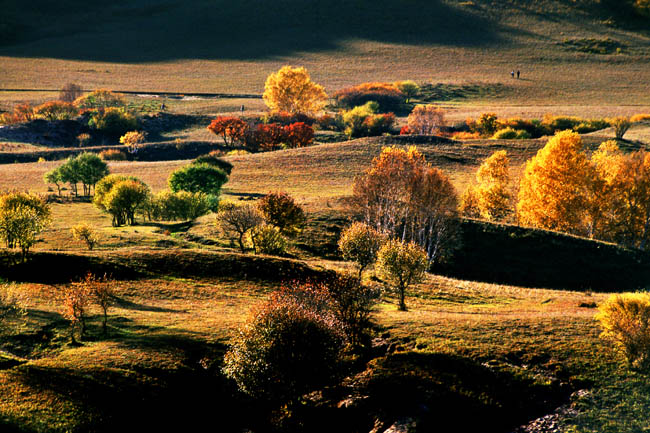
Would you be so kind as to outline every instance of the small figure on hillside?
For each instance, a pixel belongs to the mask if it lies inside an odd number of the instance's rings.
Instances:
[[[512,78],[514,78],[515,72],[513,69],[510,73]]]
[[[521,78],[520,77],[520,70],[517,70],[516,75],[517,75],[517,79]]]
[[[164,111],[166,107],[164,102],[162,103],[161,104],[161,111]]]
[[[241,108],[241,109],[242,114],[245,110],[245,107],[242,103]]]

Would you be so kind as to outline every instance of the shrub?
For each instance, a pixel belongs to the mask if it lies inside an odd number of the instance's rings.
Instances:
[[[637,114],[630,117],[630,122],[635,123],[646,121],[650,120],[650,114]]]
[[[230,175],[233,167],[233,165],[229,162],[220,158],[218,156],[210,154],[199,156],[191,163],[199,165],[202,164],[206,164],[217,168],[222,170],[228,175]]]
[[[123,152],[119,150],[115,149],[108,149],[100,152],[99,155],[103,160],[108,161],[124,161],[127,159],[127,155]]]
[[[7,248],[20,248],[22,252],[22,258],[25,259],[29,250],[36,242],[36,237],[50,222],[50,209],[48,204],[40,197],[30,193],[11,192],[0,194],[0,240],[4,241]]]
[[[107,281],[106,276],[102,278],[98,278],[89,272],[81,283],[85,286],[86,293],[89,293],[92,299],[102,310],[102,330],[105,337],[108,332],[107,326],[108,312],[109,308],[114,304],[114,294],[110,282]]]
[[[123,97],[105,89],[99,89],[78,98],[73,103],[80,109],[100,109],[125,107],[127,103]]]
[[[90,225],[86,223],[80,223],[82,224],[74,225],[71,229],[71,234],[75,240],[84,242],[89,250],[92,250],[99,241],[99,236],[96,230]]]
[[[283,234],[292,236],[300,232],[305,223],[306,219],[304,211],[295,201],[292,197],[285,192],[274,192],[266,195],[258,201],[258,208],[267,222],[279,228]]]
[[[314,136],[314,131],[311,126],[303,122],[296,122],[284,127],[284,140],[289,148],[298,148],[307,146],[312,143]]]
[[[280,125],[276,123],[269,124],[258,124],[255,129],[253,134],[247,141],[247,147],[260,148],[263,150],[268,151],[278,148],[284,143],[286,142],[286,136],[285,129]]]
[[[207,129],[216,135],[221,136],[226,146],[233,146],[236,144],[243,145],[245,135],[249,127],[247,123],[241,119],[230,116],[219,116],[213,120]]]
[[[459,131],[461,132],[456,132],[452,133],[452,138],[458,140],[462,140],[479,139],[480,137],[480,133],[476,132],[469,132]]]
[[[171,221],[182,220],[193,220],[209,213],[211,208],[211,205],[206,194],[199,192],[178,191],[178,192],[163,191],[155,196],[151,201],[150,215],[152,219],[157,220]]]
[[[91,294],[88,287],[82,282],[74,283],[67,287],[64,295],[63,304],[64,308],[63,313],[64,318],[68,319],[70,323],[70,338],[72,343],[76,343],[75,333],[78,329],[79,339],[83,339],[86,331],[86,321],[88,310],[88,306]]]
[[[622,139],[625,134],[631,126],[631,120],[627,117],[615,117],[617,118],[608,119],[609,122],[614,129],[616,139]]]
[[[246,150],[240,149],[234,149],[236,150],[232,150],[227,153],[227,156],[241,156],[250,154],[250,152]]]
[[[119,140],[120,143],[128,147],[129,152],[133,153],[137,152],[140,146],[145,140],[145,133],[137,131],[130,131],[121,136]]]
[[[395,117],[393,113],[383,114],[375,114],[379,106],[375,102],[371,101],[364,105],[356,107],[343,113],[342,118],[344,124],[346,128],[345,131],[348,137],[352,137],[375,136],[392,131],[395,121]]]
[[[239,205],[231,204],[227,204],[222,206],[217,216],[221,229],[238,241],[242,253],[245,253],[245,240],[252,230],[264,223],[263,217],[259,210],[254,206],[250,204]]]
[[[377,266],[380,276],[388,281],[397,289],[399,296],[399,309],[406,312],[405,295],[405,291],[408,286],[422,280],[428,267],[427,252],[413,242],[407,243],[396,240],[388,240],[378,252],[377,262]]]
[[[624,354],[630,364],[637,367],[646,368],[650,367],[650,293],[627,293],[613,295],[600,307],[597,317],[603,329],[601,337],[610,341]]]
[[[219,196],[222,185],[227,182],[228,178],[227,174],[219,168],[205,164],[191,164],[180,168],[171,173],[168,182],[170,189],[175,192],[179,191],[200,192],[210,195]]]
[[[552,134],[558,131],[572,130],[576,127],[584,120],[577,117],[565,116],[554,116],[547,113],[542,120],[542,124],[547,128],[548,132]]]
[[[303,303],[290,298],[272,296],[269,302],[252,311],[246,323],[235,338],[233,344],[225,356],[223,371],[227,377],[234,379],[241,391],[252,396],[281,404],[293,402],[306,393],[324,385],[331,381],[338,371],[344,340],[339,322],[330,314],[312,309]]]
[[[444,117],[445,113],[442,109],[433,105],[418,105],[412,110],[407,119],[409,132],[412,134],[425,135],[439,134],[442,127],[446,126]]]
[[[323,87],[311,81],[310,75],[304,67],[294,68],[290,66],[285,66],[276,72],[269,75],[266,80],[263,97],[264,101],[271,111],[284,111],[290,113],[297,113],[312,114],[320,111],[327,101],[328,97]]]
[[[354,107],[361,106],[371,101],[377,102],[379,111],[386,112],[392,112],[400,110],[406,99],[406,95],[399,90],[395,85],[387,83],[376,83],[365,83],[352,87],[343,89],[335,93],[333,97],[336,101],[338,106],[350,109]]]
[[[290,113],[286,111],[272,111],[265,114],[262,118],[262,123],[269,124],[276,123],[283,126],[287,126],[294,123],[303,123],[312,126],[316,121],[316,119],[308,114],[304,113]]]
[[[287,245],[286,239],[282,235],[277,227],[267,224],[263,224],[257,226],[251,230],[251,238],[254,250],[256,254],[259,253],[273,255],[283,255],[286,253]]]
[[[475,125],[478,132],[485,136],[492,136],[496,132],[498,125],[497,121],[498,121],[497,115],[494,113],[482,113]]]
[[[12,113],[3,113],[0,117],[0,124],[11,124],[23,122],[27,122],[33,120],[34,116],[34,109],[31,105],[27,103],[23,103],[15,106]]]
[[[343,231],[339,240],[338,246],[344,260],[355,261],[359,267],[359,280],[364,269],[375,261],[378,252],[385,240],[385,237],[374,229],[362,223],[357,222],[351,225]]]
[[[119,137],[130,131],[137,129],[138,125],[138,120],[136,116],[122,108],[107,108],[104,110],[93,112],[88,123],[89,126],[106,135],[112,137]]]
[[[78,115],[78,110],[71,102],[55,101],[50,101],[38,106],[34,110],[34,117],[44,119],[49,121],[62,120],[68,120],[73,118]]]
[[[492,138],[495,139],[516,139],[517,137],[518,132],[510,127],[496,131]]]
[[[76,84],[71,83],[67,83],[61,90],[59,96],[59,100],[65,102],[72,103],[78,98],[82,96],[83,92],[80,86]]]
[[[8,284],[0,282],[0,332],[4,328],[8,328],[7,322],[14,317],[24,315],[26,311],[21,305],[19,292],[17,286],[13,284]]]
[[[414,81],[408,80],[403,81],[399,81],[394,83],[398,90],[402,92],[405,96],[405,102],[408,103],[414,98],[418,96],[420,91],[420,87]]]

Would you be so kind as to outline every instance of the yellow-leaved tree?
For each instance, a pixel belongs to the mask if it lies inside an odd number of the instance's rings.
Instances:
[[[512,196],[509,189],[510,178],[509,173],[509,160],[505,150],[495,152],[483,162],[479,168],[476,175],[476,184],[470,185],[464,193],[461,198],[460,210],[463,215],[470,217],[479,217],[491,221],[497,221],[505,219],[510,212],[511,206]]]
[[[602,222],[597,236],[602,239],[611,240],[626,245],[645,249],[650,233],[650,154],[642,150],[625,156],[621,151],[614,140],[603,142],[598,150],[591,158],[602,181],[600,207]]]
[[[579,134],[571,131],[562,131],[555,134],[537,154],[527,162],[520,186],[517,208],[518,219],[521,225],[585,235],[593,235],[593,224],[589,210],[594,196],[593,185],[597,178],[596,171],[582,149],[583,145]]]
[[[266,80],[263,98],[270,110],[275,111],[283,111],[291,113],[313,114],[318,112],[327,102],[328,96],[322,86],[311,81],[308,71],[303,67],[294,68],[290,66],[283,66],[280,70],[269,75]]]

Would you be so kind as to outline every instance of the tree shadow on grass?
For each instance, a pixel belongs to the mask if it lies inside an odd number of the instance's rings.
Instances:
[[[439,0],[422,1],[372,0],[328,0],[308,2],[296,0],[279,0],[271,2],[263,0],[228,1],[224,0],[197,0],[184,2],[156,1],[114,2],[110,4],[74,1],[54,4],[45,0],[36,0],[27,11],[18,0],[11,0],[2,8],[6,18],[0,20],[0,45],[6,46],[0,53],[7,56],[26,57],[46,57],[77,60],[120,62],[145,62],[195,58],[202,59],[235,59],[270,58],[296,52],[338,49],[342,41],[355,39],[414,45],[426,44],[460,46],[484,46],[503,42],[502,32],[513,31],[470,11],[449,5]]]

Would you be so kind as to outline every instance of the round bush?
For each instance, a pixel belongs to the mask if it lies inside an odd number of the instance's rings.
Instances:
[[[202,192],[206,194],[218,196],[222,185],[227,182],[228,178],[227,174],[221,169],[205,164],[190,164],[174,171],[170,176],[168,182],[170,189],[175,192],[181,191],[196,192]]]
[[[517,131],[512,128],[508,127],[503,129],[499,130],[494,134],[492,138],[495,139],[516,139],[517,137]]]
[[[235,380],[241,391],[254,397],[280,403],[290,402],[298,399],[306,393],[328,383],[336,373],[343,346],[344,338],[340,331],[340,325],[331,315],[308,308],[305,304],[292,299],[273,297],[269,302],[253,312],[224,358],[224,374]]]

